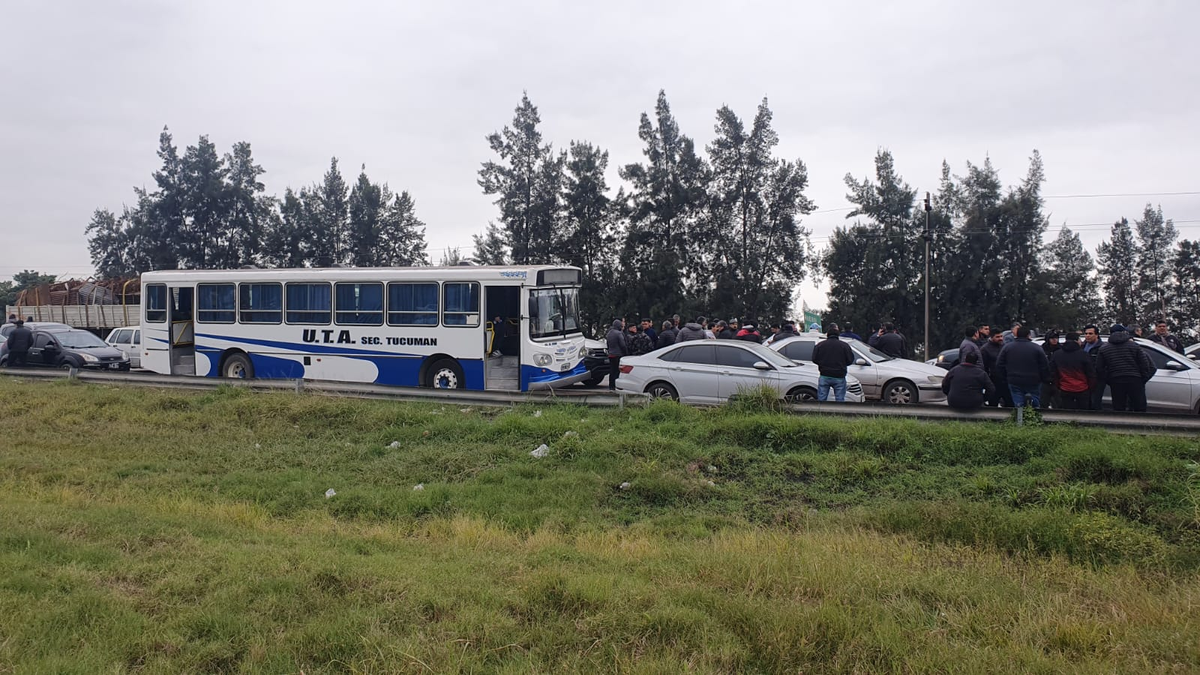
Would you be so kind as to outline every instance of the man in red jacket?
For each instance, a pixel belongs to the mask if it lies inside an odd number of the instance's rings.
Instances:
[[[1072,332],[1066,334],[1066,339],[1050,358],[1050,369],[1053,382],[1061,396],[1062,408],[1072,410],[1082,410],[1091,408],[1091,390],[1096,384],[1096,375],[1093,360],[1081,347],[1078,333]]]

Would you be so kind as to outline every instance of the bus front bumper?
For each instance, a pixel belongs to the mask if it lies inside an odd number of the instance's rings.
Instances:
[[[555,372],[547,369],[527,367],[527,389],[531,391],[536,390],[555,389],[573,385],[588,379],[592,376],[582,361],[571,370]]]

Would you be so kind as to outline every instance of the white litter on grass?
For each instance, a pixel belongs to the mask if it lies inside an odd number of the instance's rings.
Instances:
[[[536,458],[543,458],[549,454],[549,449],[547,445],[543,443],[537,447],[537,448],[530,452],[530,455]]]
[[[257,443],[255,443],[254,448],[257,449],[261,449],[261,444]]]
[[[631,487],[631,483],[629,482],[623,482],[619,485],[619,489],[623,490],[627,490]]]
[[[387,447],[391,449],[397,449],[401,447],[401,443],[398,441],[392,441]]]
[[[706,472],[711,473],[717,473],[718,471],[717,467],[713,465],[708,465],[706,468]]]
[[[579,436],[578,432],[571,430],[563,433],[563,438],[565,439]]]
[[[714,481],[710,480],[708,480],[707,479],[706,484],[711,487],[715,487],[715,485]]]
[[[538,418],[542,417],[542,411],[540,410],[536,410],[533,415],[533,417]]]
[[[413,487],[414,492],[415,491],[422,491],[426,488],[425,487],[422,482],[422,484],[418,484]]]
[[[337,494],[335,490],[332,487],[325,492],[325,498],[331,498]]]
[[[460,411],[462,413],[467,413],[471,412],[472,408],[468,407],[466,408],[461,408]]]

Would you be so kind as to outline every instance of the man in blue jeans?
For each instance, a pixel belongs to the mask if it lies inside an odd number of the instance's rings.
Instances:
[[[1044,350],[1030,341],[1030,328],[1021,326],[1016,329],[1016,339],[1003,347],[997,359],[996,370],[1008,384],[1015,407],[1023,407],[1027,403],[1036,408],[1040,407],[1040,392],[1042,384],[1051,382],[1048,359]]]
[[[840,340],[840,330],[837,324],[833,322],[827,330],[827,338],[815,345],[812,355],[812,360],[818,366],[820,375],[818,383],[818,401],[827,401],[830,388],[834,390],[836,402],[844,402],[847,388],[847,368],[855,362],[856,357],[849,344]]]

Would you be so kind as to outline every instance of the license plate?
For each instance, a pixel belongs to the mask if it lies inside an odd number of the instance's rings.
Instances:
[[[110,369],[120,369],[121,364],[119,363],[112,363],[107,366]]]

